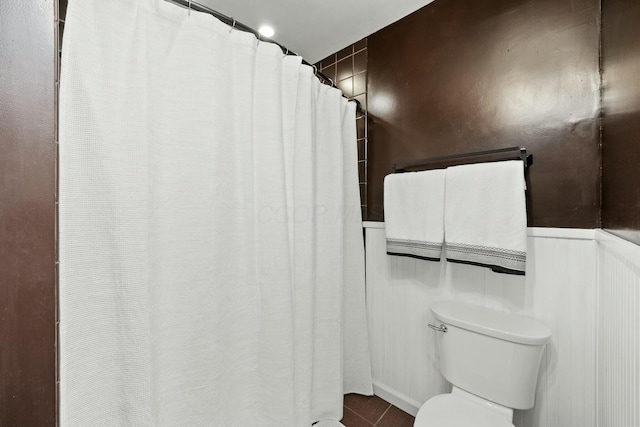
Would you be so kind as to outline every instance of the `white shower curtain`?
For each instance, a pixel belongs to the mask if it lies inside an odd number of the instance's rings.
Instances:
[[[346,101],[337,90],[321,84],[299,57],[284,56],[278,47],[224,25],[209,15],[191,12],[160,0],[71,0],[65,25],[60,95],[60,422],[62,426],[308,426],[315,420],[342,418],[342,392],[372,393],[365,314],[363,249],[355,137],[355,105]]]

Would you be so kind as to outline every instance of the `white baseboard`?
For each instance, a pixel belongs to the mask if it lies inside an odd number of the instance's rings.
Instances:
[[[374,394],[415,417],[419,409],[422,405],[422,403],[416,401],[389,387],[374,380],[373,383],[373,388]]]

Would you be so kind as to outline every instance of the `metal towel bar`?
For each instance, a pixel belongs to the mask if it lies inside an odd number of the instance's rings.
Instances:
[[[493,155],[513,152],[517,152],[517,155],[509,156],[504,160],[518,158],[523,160],[525,168],[533,164],[533,156],[527,153],[526,147],[519,147],[512,147],[473,152],[426,158],[410,161],[406,161],[398,162],[393,165],[393,171],[397,173],[406,172],[407,169],[423,166],[427,166],[434,163],[440,163],[451,160]]]

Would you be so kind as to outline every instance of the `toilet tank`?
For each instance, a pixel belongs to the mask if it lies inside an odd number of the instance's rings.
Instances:
[[[496,311],[477,306],[455,302],[441,301],[433,304],[431,308],[436,320],[436,327],[445,324],[447,332],[437,332],[439,344],[441,373],[453,385],[483,398],[507,407],[517,409],[528,409],[534,406],[536,383],[541,360],[546,344],[551,336],[550,330],[543,324],[537,320]]]

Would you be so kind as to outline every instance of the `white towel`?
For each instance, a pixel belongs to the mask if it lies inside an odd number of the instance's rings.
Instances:
[[[385,224],[387,243],[387,254],[396,255],[439,261],[441,255],[444,236],[444,197],[445,169],[428,171],[401,173],[386,176],[384,183],[384,202]]]
[[[489,267],[498,272],[523,275],[525,270],[526,256],[526,231],[527,223],[526,212],[524,167],[522,160],[465,165],[448,168],[446,178],[445,213],[445,235],[447,260]]]

